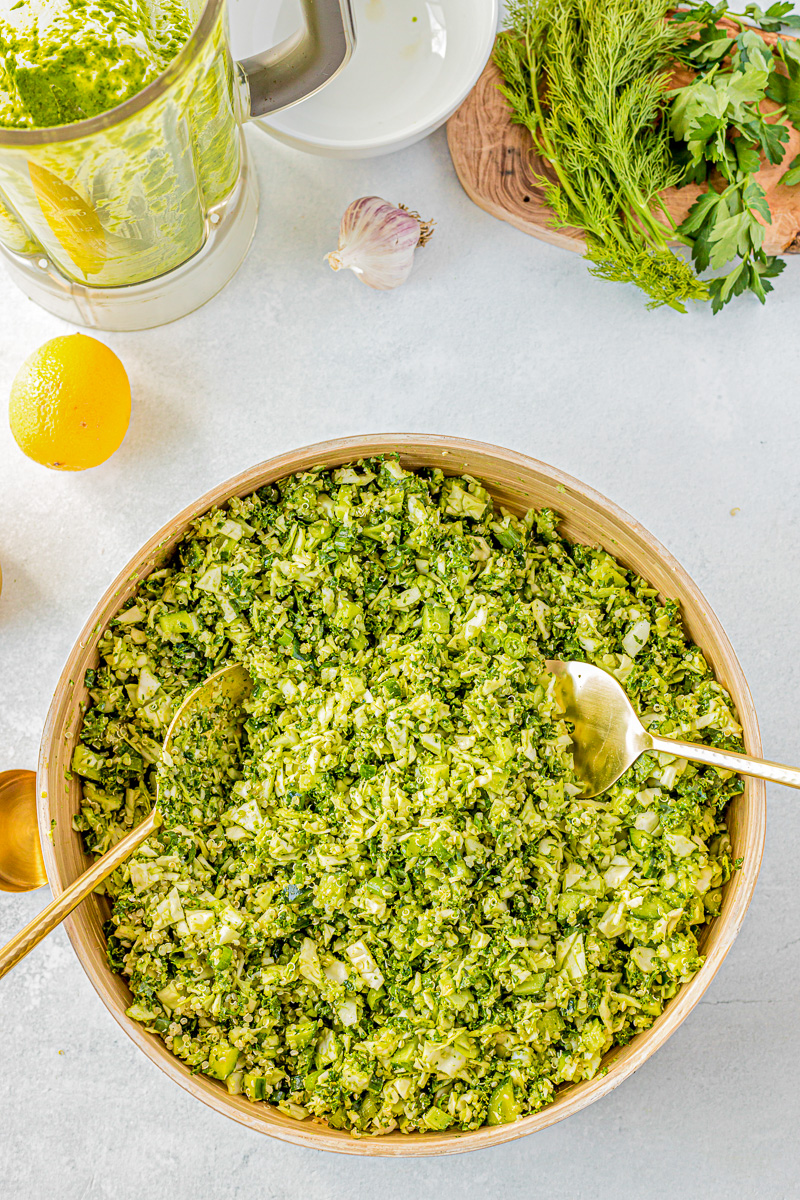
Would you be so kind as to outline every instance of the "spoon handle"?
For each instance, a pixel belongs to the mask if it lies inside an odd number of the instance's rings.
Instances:
[[[76,908],[78,904],[127,859],[130,855],[156,828],[156,809],[141,823],[127,834],[45,908],[4,947],[0,951],[0,978],[8,972]]]
[[[800,769],[781,764],[755,758],[736,752],[718,749],[704,745],[659,737],[652,734],[652,750],[679,756],[689,760],[800,789]]]

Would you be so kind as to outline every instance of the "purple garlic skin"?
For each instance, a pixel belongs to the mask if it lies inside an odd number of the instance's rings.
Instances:
[[[431,233],[430,223],[424,222],[415,214],[375,196],[368,196],[356,200],[349,205],[341,220],[338,249],[325,257],[333,270],[351,269],[365,285],[378,290],[390,290],[404,283],[412,269],[415,251],[419,245],[424,245]]]

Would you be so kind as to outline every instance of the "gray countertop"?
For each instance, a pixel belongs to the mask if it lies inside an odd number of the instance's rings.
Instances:
[[[724,622],[753,690],[768,757],[800,762],[796,699],[800,676],[800,414],[798,408],[800,261],[791,261],[765,308],[743,299],[722,314],[646,312],[639,292],[591,279],[581,259],[533,240],[473,208],[455,180],[443,131],[409,151],[364,163],[305,157],[255,134],[252,139],[262,192],[261,223],[248,261],[224,294],[188,319],[153,332],[101,336],[123,357],[135,390],[133,421],[122,449],[103,467],[75,475],[48,471],[23,458],[0,420],[0,767],[34,767],[43,719],[63,661],[98,596],[143,541],[186,503],[231,474],[280,452],[334,435],[396,430],[449,433],[507,445],[561,467],[612,497],[661,539],[692,574]],[[341,1200],[547,1196],[548,1200],[799,1197],[800,901],[795,885],[800,847],[800,797],[772,787],[766,855],[758,888],[741,934],[704,999],[663,1049],[610,1097],[541,1134],[477,1154],[413,1161],[347,1159],[286,1146],[238,1127],[184,1094],[133,1048],[95,995],[60,929],[0,984],[1,1180],[7,1200],[198,1200]],[[370,192],[406,203],[439,223],[408,284],[394,293],[375,294],[347,273],[335,277],[323,262],[348,201]],[[0,276],[0,395],[4,396],[23,357],[66,327],[29,303]],[[46,902],[45,892],[0,896],[0,940],[5,941]]]

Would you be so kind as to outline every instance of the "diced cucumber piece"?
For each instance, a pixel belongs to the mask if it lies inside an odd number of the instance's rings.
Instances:
[[[564,1021],[557,1009],[551,1009],[544,1013],[539,1022],[539,1028],[541,1032],[552,1040],[554,1040],[564,1028]]]
[[[521,996],[534,996],[538,995],[543,991],[547,978],[547,972],[540,972],[531,975],[521,983],[514,988],[514,995]]]
[[[487,1124],[492,1125],[497,1125],[509,1123],[515,1121],[521,1112],[521,1107],[516,1097],[511,1080],[507,1079],[496,1088],[491,1097],[488,1111]]]
[[[423,1123],[426,1128],[433,1130],[441,1131],[446,1129],[453,1123],[453,1119],[450,1114],[434,1104],[425,1114],[423,1119]]]
[[[203,627],[201,621],[194,613],[186,611],[174,611],[160,614],[157,622],[160,629],[165,635],[172,636],[199,633]]]
[[[209,1064],[207,1073],[216,1078],[223,1081],[232,1073],[235,1068],[239,1053],[238,1049],[225,1042],[221,1042],[213,1047],[209,1052],[208,1059]]]
[[[80,743],[75,749],[72,760],[72,770],[83,777],[97,781],[102,780],[102,773],[107,764],[107,758]]]
[[[267,1086],[267,1082],[265,1077],[252,1072],[244,1074],[242,1082],[244,1093],[251,1101],[255,1102],[264,1100],[267,1094],[266,1090]]]

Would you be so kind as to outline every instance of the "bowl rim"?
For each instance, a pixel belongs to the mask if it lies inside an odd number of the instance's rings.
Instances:
[[[358,1155],[413,1157],[465,1152],[512,1141],[545,1128],[577,1112],[615,1089],[664,1044],[702,998],[738,935],[755,888],[763,856],[766,825],[766,786],[762,780],[745,779],[745,788],[755,818],[731,909],[723,921],[724,937],[713,946],[700,970],[669,1002],[662,1015],[625,1048],[613,1047],[601,1071],[591,1080],[564,1088],[561,1099],[514,1123],[463,1132],[400,1134],[355,1138],[313,1121],[278,1120],[279,1110],[269,1105],[270,1125],[258,1118],[258,1105],[236,1108],[224,1086],[201,1074],[195,1075],[156,1038],[128,1016],[112,995],[111,984],[118,979],[104,964],[100,971],[91,961],[92,937],[80,929],[81,908],[64,922],[76,956],[99,996],[120,1027],[155,1065],[183,1088],[221,1114],[260,1133],[304,1147]],[[45,867],[54,898],[65,890],[56,855],[56,837],[51,841],[51,804],[54,788],[65,783],[48,766],[66,704],[65,697],[74,690],[75,669],[101,625],[104,629],[132,590],[153,567],[139,574],[139,568],[177,537],[194,517],[236,495],[245,496],[263,484],[252,484],[252,478],[267,471],[275,481],[334,455],[340,465],[368,454],[423,451],[443,456],[484,455],[505,465],[539,473],[563,491],[628,528],[696,604],[726,660],[728,688],[738,693],[737,708],[748,753],[761,756],[761,742],[756,712],[746,678],[721,623],[696,584],[669,551],[634,518],[602,494],[563,471],[524,454],[487,443],[437,434],[364,434],[309,444],[270,458],[232,476],[187,505],[144,543],[105,591],[76,640],[57,683],[43,729],[37,772],[37,811]]]
[[[379,136],[358,139],[317,136],[280,124],[281,117],[286,113],[290,120],[302,109],[303,101],[270,117],[256,118],[254,122],[261,130],[283,143],[301,151],[345,157],[350,153],[366,156],[372,151],[389,150],[393,147],[404,149],[434,132],[444,124],[466,98],[480,77],[491,55],[495,43],[500,12],[500,0],[483,0],[487,14],[486,37],[478,45],[476,70],[470,73],[468,81],[453,95],[434,110],[433,114]]]

